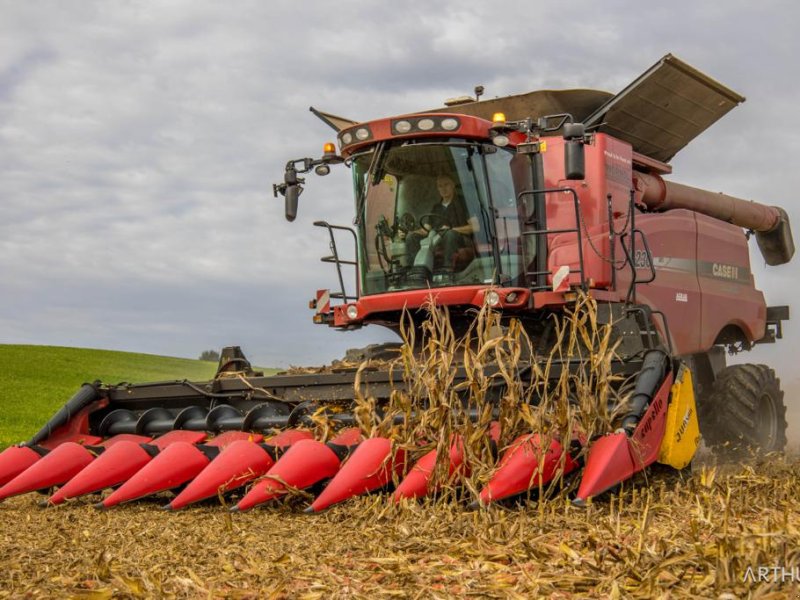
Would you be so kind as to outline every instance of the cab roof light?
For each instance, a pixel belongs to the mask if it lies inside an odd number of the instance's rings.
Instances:
[[[426,133],[431,132],[449,132],[458,130],[461,126],[461,122],[457,117],[434,116],[421,116],[415,117],[411,116],[391,121],[391,130],[393,135],[405,135],[420,132]]]
[[[460,125],[459,121],[454,118],[446,118],[441,121],[441,126],[444,130],[449,131],[453,131],[457,129]]]
[[[396,133],[405,134],[411,131],[412,125],[409,120],[400,120],[394,123],[394,129],[398,132]]]
[[[497,125],[501,125],[506,123],[506,117],[505,113],[501,112],[498,112],[493,114],[492,118],[492,122]]]
[[[364,142],[372,139],[373,135],[369,127],[365,125],[358,125],[340,133],[339,137],[342,147],[348,146],[354,143]]]

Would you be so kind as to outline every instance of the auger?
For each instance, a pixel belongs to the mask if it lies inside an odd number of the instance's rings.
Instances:
[[[669,54],[616,95],[596,90],[539,91],[489,100],[457,99],[440,108],[361,122],[310,109],[336,132],[338,144],[325,144],[322,157],[290,160],[273,194],[285,197],[285,217],[294,221],[307,172],[326,176],[334,167],[350,169],[354,183],[354,228],[315,222],[327,231],[339,289],[318,291],[311,303],[314,323],[343,331],[378,325],[406,335],[405,343],[369,347],[330,369],[268,376],[255,372],[238,347],[224,348],[214,380],[111,385],[98,382],[84,385],[31,440],[0,453],[0,499],[35,491],[54,491],[42,504],[53,506],[88,495],[102,509],[156,495],[170,511],[224,495],[235,496],[232,511],[245,511],[303,493],[306,512],[317,513],[359,494],[389,490],[391,502],[402,503],[460,488],[475,472],[475,440],[496,465],[479,487],[456,498],[476,508],[534,494],[557,484],[580,506],[659,462],[680,470],[690,464],[701,438],[718,451],[781,451],[787,439],[783,393],[772,368],[757,364],[726,365],[726,355],[780,340],[788,306],[768,306],[753,280],[747,241],[753,236],[767,266],[786,265],[795,251],[785,210],[668,181],[673,156],[745,98]],[[447,358],[443,373],[452,392],[444,405],[403,366],[426,350],[426,318],[441,309],[452,337],[463,341],[464,354]],[[609,394],[596,402],[609,418],[603,431],[581,426],[580,377],[595,368],[607,356]],[[509,426],[510,377],[521,385],[519,410],[543,419],[554,396],[569,416],[561,431]],[[399,437],[437,406],[461,413],[467,428]],[[570,319],[593,323],[608,334],[604,355],[588,337],[567,343],[563,335]],[[510,331],[529,341],[508,365],[494,359]],[[476,316],[490,313],[496,338],[474,348]],[[375,412],[370,426],[356,405],[365,396]],[[352,259],[340,256],[341,235],[355,245]],[[398,398],[414,397],[406,411],[395,410]],[[346,269],[354,270],[353,284],[346,285]],[[483,406],[470,404],[478,393]]]

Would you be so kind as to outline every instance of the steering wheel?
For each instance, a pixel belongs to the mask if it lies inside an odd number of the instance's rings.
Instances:
[[[435,213],[429,213],[422,215],[419,219],[420,226],[428,230],[439,230],[446,226],[447,224],[443,215]]]

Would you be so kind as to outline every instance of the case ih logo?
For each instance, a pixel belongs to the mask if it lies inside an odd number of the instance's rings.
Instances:
[[[734,280],[739,280],[739,268],[735,266],[716,263],[713,263],[712,268],[712,274],[716,277]]]
[[[751,280],[751,274],[750,269],[746,266],[741,266],[705,261],[697,261],[697,268],[698,275],[709,278],[742,284],[750,284]]]

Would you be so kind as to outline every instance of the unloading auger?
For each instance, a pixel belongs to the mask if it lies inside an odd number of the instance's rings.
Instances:
[[[534,408],[556,387],[571,409],[581,409],[576,386],[557,387],[561,377],[590,369],[594,349],[586,343],[582,352],[560,352],[566,320],[586,306],[613,342],[607,381],[618,382],[605,407],[614,418],[603,432],[575,427],[568,436],[529,430],[510,439],[503,419],[509,368],[487,359],[481,366],[483,407],[464,407],[464,425],[499,457],[493,475],[466,502],[479,506],[536,492],[555,481],[572,479],[574,502],[580,505],[659,461],[681,470],[691,462],[701,436],[714,449],[773,451],[785,446],[785,408],[778,378],[766,364],[725,365],[726,352],[740,352],[780,338],[789,307],[767,306],[752,277],[747,240],[753,234],[768,266],[788,263],[795,252],[787,214],[779,208],[669,182],[671,157],[745,98],[668,54],[618,95],[594,90],[539,91],[485,101],[462,99],[436,109],[360,123],[311,109],[338,133],[338,145],[326,144],[322,158],[291,160],[274,194],[285,196],[286,219],[295,220],[306,173],[325,175],[337,164],[352,170],[355,190],[355,228],[316,223],[327,230],[340,288],[316,292],[314,322],[344,331],[374,324],[407,334],[408,345],[369,348],[356,362],[310,372],[261,376],[236,347],[224,348],[216,378],[205,382],[176,381],[131,385],[85,384],[33,438],[0,454],[0,499],[35,491],[48,491],[46,506],[112,489],[111,494],[90,500],[103,508],[162,493],[171,511],[239,490],[234,510],[248,510],[302,489],[311,496],[305,510],[316,513],[360,493],[391,489],[396,502],[438,492],[437,466],[442,465],[448,485],[458,487],[474,466],[465,432],[450,431],[445,439],[398,444],[390,426],[407,426],[435,401],[424,393],[406,413],[386,412],[398,395],[415,385],[402,368],[387,368],[399,354],[423,352],[425,320],[433,307],[444,309],[454,339],[472,335],[476,314],[491,309],[499,337],[516,327],[532,342],[512,366],[520,380],[536,381],[536,392],[523,395]],[[375,412],[389,422],[383,436],[366,427],[353,402],[358,395],[370,397]],[[448,381],[462,399],[475,381],[475,365],[455,360]],[[354,258],[341,259],[336,236],[353,234]],[[355,287],[345,285],[347,268],[355,270]]]

